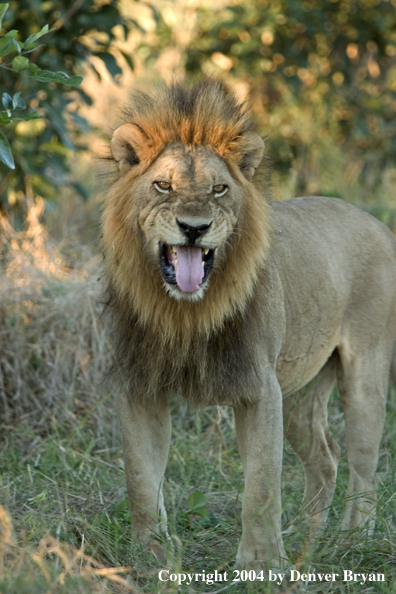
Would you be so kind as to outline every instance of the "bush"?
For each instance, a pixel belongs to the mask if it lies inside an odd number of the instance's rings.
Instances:
[[[116,1],[101,5],[93,0],[71,3],[62,0],[33,4],[27,0],[15,0],[8,3],[0,3],[0,13],[6,33],[0,37],[0,62],[2,81],[4,111],[0,112],[0,124],[7,125],[0,138],[0,207],[3,212],[15,211],[18,215],[26,193],[38,194],[47,199],[55,199],[61,186],[72,185],[82,196],[87,195],[84,187],[69,176],[68,157],[72,152],[86,148],[79,142],[79,136],[90,127],[78,112],[79,102],[92,103],[91,99],[81,88],[69,86],[79,84],[82,64],[93,54],[102,59],[110,73],[114,76],[121,72],[114,58],[108,51],[113,38],[112,27],[121,23],[126,34],[127,28],[120,15]],[[46,45],[39,45],[44,34]],[[30,111],[26,114],[21,112],[26,106]],[[72,75],[64,74],[65,68]]]

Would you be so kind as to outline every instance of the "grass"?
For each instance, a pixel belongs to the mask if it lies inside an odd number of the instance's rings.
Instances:
[[[37,593],[47,591],[46,575],[35,558],[40,550],[49,548],[44,539],[50,534],[54,537],[48,544],[60,548],[71,545],[64,554],[73,559],[78,550],[93,558],[100,567],[130,566],[132,582],[141,592],[176,592],[172,585],[159,583],[155,561],[131,545],[128,508],[121,448],[115,426],[109,411],[105,441],[92,415],[84,411],[60,422],[50,417],[40,431],[31,427],[32,417],[1,428],[5,445],[2,450],[0,464],[2,470],[1,499],[14,521],[13,537],[17,543],[6,563],[1,592]],[[175,544],[176,558],[173,571],[198,572],[231,571],[240,532],[241,494],[243,487],[241,467],[237,453],[231,412],[223,406],[221,420],[217,423],[217,408],[208,408],[203,412],[187,411],[183,405],[173,403],[172,411],[175,425],[165,487],[171,533]],[[347,479],[345,455],[341,462],[337,489],[328,524],[309,560],[303,566],[309,571],[342,573],[343,568],[365,573],[384,573],[387,581],[370,587],[340,585],[338,591],[333,584],[332,591],[349,592],[391,592],[396,579],[396,509],[394,497],[396,491],[394,428],[396,417],[395,398],[391,394],[379,470],[379,500],[376,531],[370,538],[362,530],[343,538],[339,530]],[[286,446],[283,479],[284,528],[290,523],[300,510],[303,485],[302,471],[290,449]],[[89,580],[90,592],[118,591],[119,584],[111,582],[101,590],[92,581],[97,575],[81,576],[78,568],[71,561],[72,569],[64,587],[60,583],[50,592],[79,592],[79,580]],[[60,554],[53,552],[42,557],[51,580],[55,581],[66,568]],[[199,491],[208,497],[206,518],[189,512],[188,498]],[[304,542],[302,532],[284,538],[291,561],[296,562]],[[334,393],[331,412],[335,433],[340,443],[344,440],[338,395]],[[179,591],[204,592],[217,588],[200,585],[184,588]],[[264,582],[262,587],[256,582],[254,591],[280,591]],[[327,590],[312,583],[308,590],[319,593]],[[235,592],[246,592],[246,585],[229,586]],[[17,561],[23,550],[25,558],[22,568]],[[110,397],[105,406],[113,406]],[[83,563],[78,554],[75,561]]]
[[[345,453],[345,435],[340,398],[335,390],[329,405],[330,426],[343,451],[337,482],[337,488],[327,524],[314,547],[301,562],[300,552],[304,549],[304,526],[294,534],[285,534],[285,546],[292,563],[299,562],[300,573],[339,573],[349,569],[357,573],[385,574],[386,582],[347,582],[311,583],[293,582],[280,586],[267,582],[232,582],[234,561],[241,530],[241,504],[243,477],[237,449],[232,411],[227,407],[210,407],[200,411],[189,409],[185,402],[172,401],[173,435],[164,488],[174,552],[170,571],[177,573],[228,572],[229,582],[209,584],[200,581],[188,586],[159,580],[157,562],[131,541],[123,459],[111,387],[104,379],[110,364],[110,352],[100,318],[98,263],[79,247],[78,266],[68,247],[67,258],[52,245],[39,221],[41,207],[39,202],[31,210],[27,232],[18,235],[1,219],[3,237],[0,290],[0,398],[2,410],[0,429],[0,594],[136,592],[238,592],[371,592],[396,593],[396,488],[395,457],[396,395],[391,387],[378,473],[378,509],[375,533],[370,536],[361,529],[347,534],[339,532],[348,477]],[[303,485],[302,468],[289,446],[285,444],[283,479],[283,526],[285,530],[301,512]]]

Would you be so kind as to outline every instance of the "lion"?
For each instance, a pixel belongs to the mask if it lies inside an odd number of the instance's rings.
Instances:
[[[159,535],[166,530],[166,514],[162,489],[171,435],[168,395],[179,394],[195,406],[228,405],[234,408],[237,440],[245,478],[242,512],[242,533],[235,562],[241,567],[278,567],[288,562],[281,534],[281,481],[283,434],[302,460],[306,481],[304,497],[313,533],[324,523],[334,493],[340,449],[328,428],[327,401],[336,381],[343,401],[350,477],[342,529],[372,528],[375,509],[375,475],[384,420],[387,389],[396,332],[396,242],[391,232],[375,218],[340,199],[319,196],[270,203],[262,137],[257,132],[251,109],[219,81],[204,80],[192,87],[176,84],[134,93],[123,124],[115,130],[111,142],[111,158],[118,167],[105,200],[102,223],[103,251],[118,375],[121,379],[118,406],[134,538],[164,562],[167,553]]]

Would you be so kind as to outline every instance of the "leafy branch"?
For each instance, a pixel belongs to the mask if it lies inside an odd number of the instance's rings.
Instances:
[[[24,41],[17,40],[18,30],[12,30],[0,37],[0,67],[25,76],[38,81],[48,83],[61,83],[69,86],[78,85],[82,82],[82,76],[70,76],[61,71],[54,72],[49,70],[42,70],[26,56],[43,46],[37,40],[56,29],[49,29],[47,24],[42,27],[40,31],[31,35]],[[15,113],[27,108],[18,91],[12,96],[7,93],[2,93],[2,105],[5,110],[0,110],[0,125],[5,125],[17,121],[27,121],[40,118],[39,114],[35,111],[25,114]],[[0,160],[11,169],[15,168],[14,160],[9,143],[5,135],[0,132]],[[0,2],[0,32],[2,24],[2,20],[8,8],[9,3]],[[4,57],[17,53],[10,61],[5,61]]]

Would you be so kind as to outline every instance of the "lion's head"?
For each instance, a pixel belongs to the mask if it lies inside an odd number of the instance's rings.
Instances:
[[[265,144],[255,131],[250,111],[221,82],[208,80],[190,89],[177,85],[159,89],[151,94],[140,92],[133,94],[131,107],[127,111],[127,121],[114,132],[111,144],[112,157],[117,164],[119,173],[109,192],[103,216],[103,234],[106,266],[114,294],[132,308],[142,322],[154,324],[168,336],[176,332],[171,327],[209,331],[221,325],[226,317],[243,308],[254,287],[258,272],[268,248],[268,205],[264,197],[260,172]]]

